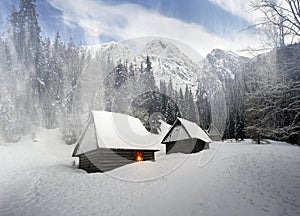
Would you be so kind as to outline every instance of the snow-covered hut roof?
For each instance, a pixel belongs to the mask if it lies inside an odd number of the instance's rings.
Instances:
[[[162,142],[163,143],[168,136],[175,127],[176,126],[180,123],[183,127],[186,133],[181,133],[181,136],[177,137],[176,140],[182,140],[187,138],[186,135],[190,138],[194,138],[202,140],[207,143],[212,141],[205,131],[203,130],[195,123],[182,118],[177,117],[177,119],[174,124],[171,128],[167,135],[165,136]]]
[[[126,149],[151,150],[156,150],[159,148],[155,148],[158,144],[156,136],[148,132],[139,119],[134,117],[123,114],[103,111],[93,111],[86,126],[83,132],[78,141],[73,153],[73,156],[77,155],[99,148],[122,149]]]
[[[219,141],[222,140],[222,135],[216,127],[215,125],[211,124],[208,129],[207,132],[210,138],[215,141]]]
[[[212,141],[209,137],[205,132],[204,130],[203,130],[195,123],[182,118],[178,118],[178,119],[183,125],[187,131],[191,138],[197,138],[202,140],[206,142],[210,142]]]
[[[222,137],[221,133],[219,131],[215,126],[214,124],[211,124],[208,130],[208,133],[210,136],[217,135],[221,137]]]

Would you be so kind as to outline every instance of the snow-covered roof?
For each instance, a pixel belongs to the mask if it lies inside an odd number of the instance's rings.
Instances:
[[[195,123],[182,118],[178,118],[179,122],[180,121],[187,131],[191,138],[197,138],[203,140],[205,142],[210,142],[212,141],[208,135],[206,134],[204,130],[203,130]]]
[[[134,117],[123,114],[103,111],[92,111],[92,117],[87,127],[93,125],[92,132],[88,132],[89,129],[85,130],[78,142],[73,155],[76,155],[99,148],[123,149],[127,149],[152,150],[158,150],[159,141],[157,135],[152,134],[148,132],[139,119]],[[88,142],[82,142],[86,137],[83,136],[89,136],[92,138],[87,138]],[[96,136],[92,137],[94,132],[95,131]]]
[[[148,132],[139,119],[124,114],[116,113],[101,111],[93,111],[94,120],[95,124],[97,138],[99,147],[113,148],[132,149],[153,149],[152,142],[153,138],[152,134]]]
[[[188,138],[194,138],[202,140],[205,142],[210,142],[212,141],[206,133],[195,123],[182,118],[177,117],[177,119],[172,127],[168,133],[164,138],[162,141],[162,143],[168,142],[167,139],[167,138],[172,131],[173,129],[174,131],[176,126],[177,127],[180,123],[182,126],[185,131],[185,133],[181,132],[180,135],[178,134],[175,136],[173,136],[173,140],[175,138],[176,142],[178,140],[183,140]]]
[[[222,137],[222,136],[218,129],[212,124],[211,124],[208,130],[208,134],[211,136],[217,136],[215,135]]]

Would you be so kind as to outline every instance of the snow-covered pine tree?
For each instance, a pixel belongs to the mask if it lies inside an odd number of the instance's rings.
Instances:
[[[150,58],[148,55],[146,58],[146,67],[144,70],[143,62],[141,63],[140,78],[139,82],[140,80],[141,93],[145,93],[151,91],[157,90],[155,83],[155,81],[151,64]]]
[[[81,107],[79,103],[80,102],[80,98],[79,90],[80,86],[78,80],[82,71],[83,67],[83,61],[84,57],[79,53],[79,49],[75,45],[71,37],[67,47],[65,56],[64,87],[64,94],[65,98],[63,102],[64,114],[63,121],[63,125],[60,127],[63,128],[64,139],[67,144],[71,144],[75,142],[77,137],[80,132],[81,124],[80,117],[80,113]]]
[[[51,52],[50,69],[51,73],[50,75],[49,92],[51,99],[52,97],[52,102],[51,106],[52,108],[51,113],[51,117],[50,128],[54,128],[59,126],[60,119],[62,119],[63,113],[63,109],[64,87],[63,64],[64,66],[64,54],[65,50],[59,33],[58,31],[55,36],[54,41],[51,47]]]
[[[129,84],[128,79],[132,78],[133,80],[133,76],[129,77],[129,72],[126,66],[126,63],[125,65],[120,62],[114,70],[114,98],[112,98],[113,102],[113,110],[114,112],[118,112],[126,114],[128,114],[128,111],[129,103],[131,99],[131,93],[132,93],[129,88]]]
[[[210,103],[208,97],[208,95],[203,85],[199,82],[196,92],[196,104],[197,110],[199,114],[199,124],[201,128],[206,129],[210,126],[211,122],[211,110]]]
[[[196,105],[194,100],[194,96],[190,88],[189,91],[189,102],[190,106],[189,111],[189,120],[196,123],[199,122],[199,116],[197,112],[196,111]]]
[[[177,95],[177,97],[175,97],[175,99],[177,106],[178,106],[182,116],[184,116],[184,98],[182,89],[180,86],[179,91]]]
[[[133,63],[132,62],[129,64],[128,75],[129,78],[134,76],[135,75],[135,71]]]
[[[40,97],[39,102],[40,100],[40,108],[39,112],[41,113],[42,122],[41,125],[47,128],[52,128],[53,117],[52,113],[54,109],[53,109],[52,105],[54,102],[54,98],[52,97],[52,93],[53,89],[50,88],[53,86],[52,80],[52,76],[53,74],[51,70],[51,47],[50,40],[49,38],[45,38],[45,39],[41,41],[40,52],[38,71],[39,82],[43,83],[43,88],[41,88]]]
[[[40,122],[40,111],[41,107],[40,98],[43,87],[43,82],[41,82],[39,71],[40,61],[40,57],[41,29],[38,22],[38,17],[36,10],[35,0],[24,1],[26,0],[20,0],[19,5],[19,10],[13,9],[10,18],[7,41],[12,54],[11,56],[17,60],[11,64],[15,66],[13,70],[18,71],[17,74],[18,82],[22,85],[18,86],[23,89],[18,89],[18,94],[22,94],[22,102],[18,100],[18,107],[21,107],[23,119],[24,128],[22,133],[31,132],[34,137],[34,131]]]
[[[238,78],[245,72],[240,70],[239,74],[237,74],[233,80],[226,80],[226,101],[227,113],[228,113],[226,121],[227,121],[226,125],[226,129],[224,133],[224,137],[227,138],[235,138],[236,140],[245,138],[244,137],[244,119],[245,119],[244,115],[245,111],[244,102],[245,88],[244,81]]]
[[[17,28],[19,28],[18,37],[21,37],[18,41],[17,48],[18,46],[19,53],[24,59],[26,63],[31,63],[33,62],[36,66],[38,60],[40,45],[41,38],[40,34],[41,32],[41,28],[38,21],[38,15],[36,12],[36,0],[20,0],[19,7],[19,12],[15,12],[18,14],[15,14],[17,22]]]
[[[188,116],[188,112],[189,106],[188,101],[189,93],[188,86],[187,83],[185,88],[183,100],[181,110],[183,118],[186,118]]]
[[[17,110],[15,106],[15,99],[14,95],[16,90],[16,86],[14,84],[14,80],[16,81],[13,76],[12,71],[12,65],[9,47],[6,42],[0,39],[0,141],[17,141],[20,137],[20,133],[17,129],[16,124],[18,120],[18,114]]]
[[[174,91],[172,78],[170,78],[168,83],[167,90],[167,95],[172,98],[174,97]]]
[[[121,63],[121,59],[116,67],[115,66],[114,73],[114,88],[117,89],[125,83],[127,79],[128,73],[127,68]]]
[[[164,94],[167,94],[167,90],[166,83],[164,80],[160,80],[160,92]]]

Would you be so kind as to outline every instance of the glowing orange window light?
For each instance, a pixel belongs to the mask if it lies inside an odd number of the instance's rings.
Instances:
[[[143,161],[143,153],[141,152],[136,152],[136,161]]]

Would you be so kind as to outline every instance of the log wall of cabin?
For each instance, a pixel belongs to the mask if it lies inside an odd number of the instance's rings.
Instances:
[[[85,170],[89,173],[96,172],[104,172],[126,165],[135,162],[136,158],[136,151],[137,151],[143,152],[143,159],[144,161],[149,160],[155,160],[154,153],[154,151],[150,150],[135,150],[109,149],[101,148],[86,153],[81,155],[79,155],[79,168]]]
[[[166,144],[166,152],[167,154],[174,153],[184,153],[188,154],[191,153],[195,153],[201,151],[201,150],[209,148],[209,144],[202,141],[203,140],[195,139],[184,139],[186,140],[181,140],[174,142],[170,142]]]

